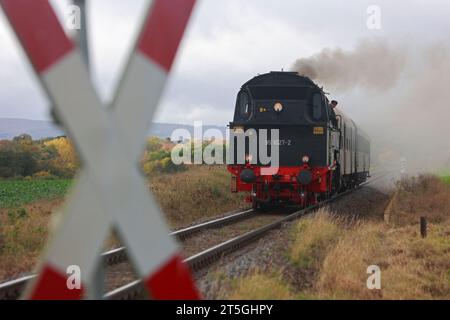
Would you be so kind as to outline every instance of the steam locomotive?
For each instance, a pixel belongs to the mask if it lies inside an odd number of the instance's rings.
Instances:
[[[369,177],[370,159],[370,141],[368,136],[348,117],[338,110],[332,107],[324,91],[309,78],[293,72],[272,72],[256,76],[244,84],[237,95],[234,118],[230,125],[230,161],[227,167],[232,176],[231,192],[247,192],[246,201],[252,203],[253,209],[262,209],[273,203],[285,202],[305,207],[316,203],[362,183]],[[236,147],[239,143],[243,143],[241,152]],[[268,154],[272,160],[267,162]]]

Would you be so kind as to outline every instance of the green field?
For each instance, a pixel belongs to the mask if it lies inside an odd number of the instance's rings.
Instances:
[[[443,176],[441,177],[444,182],[445,183],[449,185],[450,185],[450,175],[446,175],[448,176]]]
[[[57,179],[53,180],[0,180],[0,209],[15,207],[27,204],[37,200],[54,199],[65,195],[72,182],[72,179]]]
[[[448,185],[450,185],[450,171],[448,170],[441,170],[441,171],[437,173],[439,177],[440,177],[442,181]]]

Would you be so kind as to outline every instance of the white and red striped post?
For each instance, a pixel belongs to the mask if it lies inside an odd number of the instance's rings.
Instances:
[[[58,111],[66,128],[75,142],[83,161],[83,168],[73,193],[66,206],[66,214],[53,240],[50,244],[36,282],[28,291],[30,299],[79,299],[83,297],[95,270],[103,240],[113,224],[126,242],[131,258],[143,280],[151,297],[158,299],[194,299],[199,297],[189,271],[182,262],[173,240],[167,236],[168,230],[136,166],[149,124],[164,86],[193,7],[196,0],[154,0],[141,24],[143,29],[132,54],[110,111],[105,110],[101,105],[93,87],[89,83],[89,76],[78,49],[65,34],[48,2],[44,0],[0,0],[1,5],[16,33],[35,70]],[[73,263],[81,267],[83,288],[71,291],[67,286],[66,268]]]

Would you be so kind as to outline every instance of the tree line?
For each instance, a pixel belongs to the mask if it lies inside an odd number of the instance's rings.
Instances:
[[[28,177],[51,178],[57,177],[62,178],[70,178],[74,176],[79,166],[79,161],[74,148],[70,142],[66,137],[60,137],[49,139],[33,140],[31,136],[27,134],[22,134],[10,140],[0,140],[0,178],[23,178]]]
[[[33,140],[31,136],[27,134],[22,134],[10,140],[0,140],[0,178],[7,179],[36,178],[73,178],[80,166],[80,162],[75,149],[70,140],[66,136],[37,140]],[[141,168],[146,175],[158,173],[169,173],[185,170],[185,165],[175,165],[171,160],[171,151],[174,145],[169,139],[162,139],[155,137],[150,137],[147,141],[145,150],[140,161]]]

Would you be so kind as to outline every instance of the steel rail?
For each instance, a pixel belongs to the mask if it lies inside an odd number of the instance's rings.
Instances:
[[[248,209],[241,212],[225,214],[225,216],[180,229],[172,232],[168,235],[178,238],[179,240],[183,240],[196,233],[207,229],[225,226],[248,218],[256,215],[256,210]],[[19,298],[29,280],[35,278],[34,273],[26,276],[5,282],[0,284],[0,300],[13,300]],[[126,249],[124,246],[101,253],[101,257],[105,265],[110,266],[121,262],[127,260]]]
[[[250,231],[242,235],[233,238],[196,254],[183,261],[190,267],[192,271],[197,271],[209,264],[219,259],[225,255],[233,252],[251,243],[260,238],[272,230],[280,228],[285,223],[293,220],[317,209],[359,189],[368,185],[389,174],[391,172],[387,172],[360,185],[353,189],[348,190],[337,195],[320,203],[295,212],[285,217],[260,228]],[[127,300],[141,298],[145,297],[143,284],[141,280],[135,280],[135,281],[109,292],[104,295],[104,299],[111,300]]]
[[[223,217],[217,219],[211,220],[198,224],[174,231],[169,234],[170,235],[182,240],[195,233],[211,228],[215,228],[224,226],[250,217],[256,215],[256,211],[249,209],[244,211],[227,215]],[[113,265],[121,262],[127,259],[126,254],[126,247],[121,247],[106,252],[102,254],[102,259],[103,257],[105,265]]]

